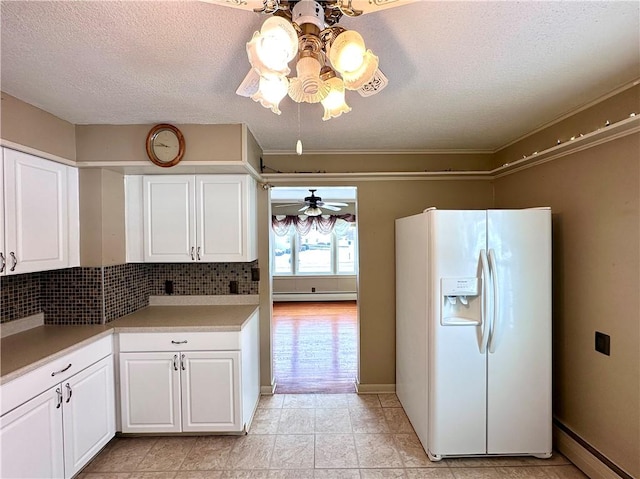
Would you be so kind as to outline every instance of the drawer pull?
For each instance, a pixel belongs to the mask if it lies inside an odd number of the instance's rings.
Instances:
[[[58,374],[60,374],[66,371],[70,368],[71,368],[72,364],[73,363],[69,363],[68,366],[59,371],[52,372],[51,375],[52,377]]]
[[[66,403],[70,403],[69,402],[72,396],[72,390],[69,383],[66,383],[67,395]]]
[[[172,340],[171,343],[176,345],[183,344],[187,344],[188,340],[176,341]]]

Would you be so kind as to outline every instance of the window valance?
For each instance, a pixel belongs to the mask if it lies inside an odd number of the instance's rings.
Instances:
[[[323,234],[328,234],[335,230],[339,234],[344,233],[348,228],[350,223],[356,223],[356,216],[352,214],[344,214],[340,215],[328,215],[314,216],[298,215],[280,215],[272,216],[272,229],[277,236],[287,236],[293,227],[299,235],[304,236],[314,229]]]

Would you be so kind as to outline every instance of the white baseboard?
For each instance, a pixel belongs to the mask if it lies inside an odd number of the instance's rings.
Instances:
[[[355,385],[357,394],[374,394],[395,393],[396,389],[395,384],[363,384],[356,380]]]
[[[621,476],[617,474],[564,431],[554,425],[553,431],[554,435],[554,447],[575,465],[585,473],[590,479],[621,479]]]
[[[261,386],[260,391],[261,395],[272,395],[275,393],[276,385],[275,381],[269,386]]]
[[[303,301],[308,302],[331,301],[350,301],[357,300],[357,293],[323,293],[320,292],[316,293],[273,293],[273,302],[290,302]]]

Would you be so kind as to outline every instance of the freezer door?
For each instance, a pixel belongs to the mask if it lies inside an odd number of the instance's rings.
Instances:
[[[443,320],[442,307],[448,299],[443,297],[442,278],[468,278],[479,277],[479,261],[480,251],[486,248],[486,212],[477,210],[471,211],[428,211],[430,228],[429,277],[431,299],[428,324],[429,348],[429,392],[428,448],[431,456],[482,454],[486,453],[486,355],[480,352],[481,325],[474,324],[473,317],[469,312],[479,298],[468,296],[468,309],[464,311],[461,305],[460,316],[468,317],[471,321],[449,324]],[[484,285],[480,282],[480,294]]]
[[[488,215],[488,244],[490,260],[496,267],[494,279],[497,289],[497,313],[489,343],[488,363],[487,422],[487,453],[492,454],[529,454],[544,455],[550,453],[552,448],[551,371],[551,213],[549,209],[531,209],[527,210],[489,210]]]

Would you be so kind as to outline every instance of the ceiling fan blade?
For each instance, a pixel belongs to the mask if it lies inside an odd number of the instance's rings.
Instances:
[[[288,204],[277,204],[273,206],[276,208],[285,207],[298,206],[302,203],[290,203]]]
[[[322,208],[334,211],[340,211],[341,209],[341,208],[331,205],[325,203],[322,207]]]
[[[344,207],[348,206],[348,204],[340,202],[325,202],[324,205],[339,206]]]

